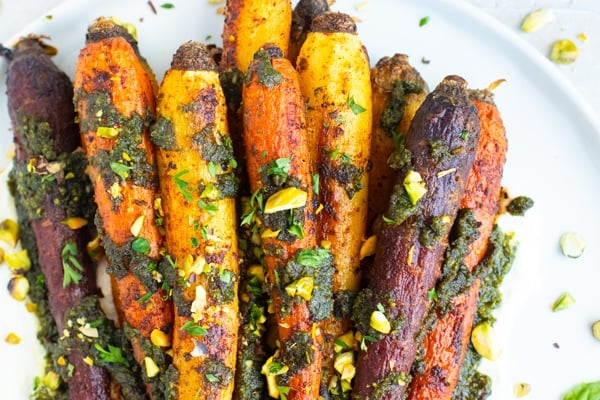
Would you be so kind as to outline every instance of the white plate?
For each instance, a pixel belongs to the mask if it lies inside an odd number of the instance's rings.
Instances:
[[[398,52],[405,52],[433,88],[445,74],[460,74],[474,87],[482,88],[500,77],[508,81],[495,91],[508,132],[510,145],[503,183],[513,195],[526,195],[535,199],[535,207],[523,218],[506,218],[505,227],[515,230],[520,245],[517,260],[504,286],[505,300],[497,325],[503,348],[502,356],[496,363],[486,363],[481,367],[493,375],[493,399],[513,399],[512,388],[517,382],[528,382],[533,387],[529,399],[558,400],[566,390],[578,382],[600,380],[600,344],[591,336],[590,325],[600,317],[600,297],[599,293],[600,225],[600,124],[595,115],[556,71],[553,65],[495,21],[459,1],[445,0],[412,1],[372,0],[359,11],[354,6],[362,2],[338,0],[333,9],[347,12],[361,19],[358,29],[374,64],[380,57]],[[141,50],[160,79],[170,62],[171,56],[180,44],[190,39],[219,43],[223,19],[208,1],[173,1],[174,9],[159,8],[161,1],[155,1],[158,12],[155,16],[146,3],[108,0],[84,3],[73,0],[48,13],[52,18],[42,18],[15,36],[31,33],[48,35],[60,50],[54,61],[72,76],[79,49],[83,46],[86,27],[99,15],[112,15],[137,25]],[[3,399],[26,399],[34,378],[41,370],[41,353],[34,336],[35,320],[24,311],[24,304],[13,301],[2,288],[0,292],[0,338],[13,331],[25,338],[18,347],[0,341],[0,385]],[[10,163],[4,156],[11,146],[4,85],[6,64],[2,60],[0,78],[0,167],[7,167]],[[587,239],[588,247],[580,259],[568,259],[560,254],[558,240],[562,232],[571,230],[578,232]],[[564,291],[569,291],[577,301],[572,308],[556,313],[550,311],[551,302]],[[3,185],[0,201],[0,219],[13,215],[11,201]],[[5,286],[9,276],[7,267],[0,269],[0,285]],[[419,19],[429,16],[429,23],[419,28]],[[430,60],[429,64],[420,63],[422,58]]]

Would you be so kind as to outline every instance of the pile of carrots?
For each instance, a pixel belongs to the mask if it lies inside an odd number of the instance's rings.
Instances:
[[[507,145],[503,124],[490,89],[472,90],[461,76],[448,76],[431,91],[405,55],[385,56],[372,67],[351,16],[330,11],[326,0],[301,0],[294,10],[290,2],[227,0],[222,49],[195,42],[181,44],[160,84],[139,52],[134,31],[111,18],[98,18],[88,29],[86,43],[78,57],[73,86],[51,62],[42,38],[26,37],[9,53],[8,95],[17,151],[14,176],[17,204],[28,197],[26,180],[53,175],[52,185],[33,207],[20,210],[20,220],[33,232],[62,349],[50,362],[62,377],[47,393],[67,392],[67,398],[238,399],[401,399],[451,399],[470,338],[480,283],[471,273],[484,257],[500,206],[502,173]],[[95,322],[70,312],[98,291],[93,282],[93,266],[86,247],[90,232],[98,235],[106,256],[118,321]],[[456,244],[464,279],[444,302],[435,297],[448,275],[443,264]],[[94,220],[71,198],[68,204],[54,200],[70,189],[69,174],[81,174],[81,193],[89,191],[97,211]],[[78,260],[80,279],[66,282],[65,251],[69,242]],[[24,83],[37,73],[68,88],[59,92]],[[63,157],[84,156],[87,168],[66,170]],[[85,218],[89,226],[64,224],[71,218]],[[31,143],[46,141],[45,152]]]

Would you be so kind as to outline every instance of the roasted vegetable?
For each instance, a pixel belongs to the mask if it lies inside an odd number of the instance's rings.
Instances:
[[[411,384],[409,399],[433,398],[442,400],[451,399],[470,338],[471,329],[476,311],[480,281],[476,280],[471,286],[467,283],[474,281],[467,276],[482,259],[486,253],[490,236],[499,211],[501,191],[501,179],[507,148],[505,129],[498,109],[495,105],[490,90],[471,92],[472,103],[477,107],[480,123],[480,137],[473,166],[469,174],[465,191],[460,206],[463,210],[470,210],[477,227],[471,235],[473,240],[469,246],[455,247],[455,252],[463,252],[463,258],[454,259],[454,265],[446,264],[436,291],[438,298],[432,312],[433,327],[425,336],[423,346],[423,360],[420,364]],[[448,253],[447,258],[453,258]]]
[[[370,146],[372,117],[370,71],[368,56],[356,32],[356,26],[351,17],[345,14],[328,12],[318,15],[313,22],[297,60],[301,90],[307,103],[307,123],[315,174],[313,178],[318,189],[318,200],[322,208],[317,215],[317,241],[328,246],[332,254],[335,269],[333,289],[336,299],[346,304],[353,298],[360,287],[360,251],[366,230],[369,150]],[[334,340],[351,329],[350,315],[341,313],[326,322],[324,330],[326,339],[324,365],[328,382],[334,373]],[[347,382],[352,378],[351,374],[346,374]]]
[[[72,100],[73,90],[69,77],[54,64],[47,53],[49,48],[40,37],[29,36],[21,39],[15,44],[7,74],[8,107],[13,129],[16,154],[12,174],[14,180],[15,196],[20,205],[20,220],[32,230],[36,249],[27,249],[32,256],[37,256],[36,264],[40,265],[48,291],[48,301],[57,332],[62,333],[67,323],[66,316],[70,310],[78,306],[84,297],[96,292],[95,270],[86,250],[90,232],[84,227],[72,227],[68,222],[78,219],[85,223],[93,217],[93,206],[88,200],[89,182],[83,174],[85,166],[85,155],[78,149],[80,142]],[[100,367],[86,364],[84,359],[87,355],[77,347],[70,350],[66,356],[73,367],[72,376],[63,375],[67,381],[69,399],[110,399],[110,380],[109,373]],[[60,383],[59,376],[53,371],[55,378],[47,384],[46,389],[59,390]]]
[[[210,56],[209,49],[198,42],[187,42],[178,49],[159,89],[157,108],[157,121],[150,134],[157,147],[157,157],[167,251],[177,266],[179,277],[174,291],[175,317],[173,340],[173,363],[179,373],[174,384],[178,399],[231,399],[233,390],[237,337],[239,323],[237,290],[239,278],[237,255],[237,228],[235,207],[236,183],[232,168],[236,166],[227,124],[225,99],[221,89],[216,65]]]
[[[295,66],[297,57],[309,31],[313,20],[318,15],[329,11],[329,4],[327,0],[300,0],[294,8],[292,14],[290,36],[289,41],[288,58]]]
[[[479,122],[476,111],[468,98],[466,81],[458,76],[447,76],[427,97],[415,115],[406,137],[404,148],[397,149],[391,157],[396,171],[394,178],[395,184],[378,242],[372,273],[368,286],[359,293],[353,307],[354,320],[360,334],[362,351],[359,353],[353,395],[371,399],[401,399],[410,381],[410,372],[417,350],[416,340],[431,302],[428,295],[438,279],[450,229],[456,216],[466,183],[468,173],[471,168],[479,135]]]
[[[373,119],[371,149],[370,155],[371,167],[369,183],[369,193],[374,195],[369,196],[367,227],[371,229],[377,218],[386,211],[387,203],[392,192],[392,180],[393,170],[388,164],[388,159],[398,145],[402,144],[413,117],[416,111],[423,101],[429,90],[427,84],[416,69],[409,63],[408,56],[401,54],[395,54],[391,57],[382,57],[371,71],[371,80],[373,96]]]
[[[322,350],[322,336],[320,322],[331,315],[332,307],[331,288],[332,272],[330,252],[317,246],[312,184],[307,137],[305,128],[304,105],[299,86],[297,73],[278,47],[269,47],[258,52],[249,70],[243,89],[244,140],[246,144],[247,168],[253,193],[249,209],[243,217],[243,223],[254,224],[261,241],[266,272],[265,277],[277,323],[278,349],[263,367],[271,397],[293,399],[314,399],[318,397],[321,374]]]
[[[269,43],[278,47],[287,55],[292,14],[292,6],[289,0],[280,1],[262,0],[227,0],[224,27],[222,35],[223,49],[221,68],[225,71],[235,67],[245,74],[255,54],[263,45]]]
[[[172,302],[168,299],[172,285],[166,278],[173,275],[171,266],[161,262],[160,253],[163,240],[157,224],[159,213],[158,186],[153,147],[147,130],[155,118],[155,100],[152,77],[147,71],[147,66],[138,53],[136,41],[126,29],[111,19],[100,18],[88,28],[86,44],[80,52],[77,62],[74,80],[76,109],[79,117],[82,140],[89,162],[88,172],[94,187],[94,198],[98,208],[97,224],[110,266],[115,304],[123,326],[128,329],[137,360],[146,371],[145,378],[152,396],[159,397],[158,384],[161,374],[155,374],[154,364],[164,370],[168,361],[162,352],[150,342],[152,331],[159,330],[171,335],[173,314]]]

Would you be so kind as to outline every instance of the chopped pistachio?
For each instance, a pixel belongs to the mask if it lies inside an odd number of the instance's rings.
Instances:
[[[83,360],[85,363],[91,366],[95,365],[94,364],[94,362],[92,358],[88,356],[86,356]]]
[[[592,324],[592,333],[595,339],[596,338],[599,342],[600,340],[600,320],[598,321],[597,321]]]
[[[29,282],[25,276],[19,275],[14,275],[9,281],[7,287],[11,296],[18,301],[24,301],[27,297],[29,293],[30,287]]]
[[[20,343],[21,341],[21,337],[16,334],[12,332],[9,332],[5,338],[5,342],[9,344],[16,345]]]
[[[88,254],[93,261],[97,261],[101,259],[103,255],[103,249],[101,245],[101,241],[100,236],[97,236],[89,242],[87,243],[86,247]]]
[[[22,273],[28,271],[31,267],[31,263],[26,248],[12,253],[5,254],[4,259],[7,264],[11,270],[16,273]]]
[[[349,330],[349,331],[342,335],[337,338],[334,342],[334,349],[335,353],[340,353],[344,350],[349,349],[355,349],[357,345],[357,341],[354,334],[353,330]]]
[[[156,364],[153,359],[149,357],[145,357],[144,360],[144,364],[146,372],[146,374],[149,378],[153,378],[154,377],[160,373],[160,369],[159,368]]]
[[[312,292],[314,288],[314,279],[311,277],[302,277],[285,287],[285,290],[288,295],[292,297],[294,296],[298,296],[308,301],[312,298]]]
[[[534,11],[526,15],[521,24],[521,30],[525,32],[534,32],[540,29],[555,20],[555,15],[551,9],[546,8],[542,8]]]
[[[42,380],[42,384],[47,388],[54,391],[58,389],[60,385],[61,380],[60,375],[53,371],[48,371],[45,375]]]
[[[255,277],[258,279],[262,282],[264,282],[265,278],[265,270],[263,266],[259,264],[254,264],[249,267],[247,272],[248,276]]]
[[[135,237],[139,236],[143,227],[144,222],[145,218],[145,215],[141,215],[136,218],[136,219],[132,224],[130,228],[130,230],[131,234]]]
[[[371,256],[375,254],[377,239],[376,235],[373,235],[369,237],[362,243],[360,250],[360,258],[361,260],[369,256]]]
[[[118,135],[120,131],[118,128],[110,127],[98,127],[96,131],[96,135],[103,138],[110,139],[115,138],[113,137],[119,136]]]
[[[79,229],[87,225],[88,224],[88,220],[84,218],[78,217],[69,217],[67,218],[61,222],[70,228],[70,229],[75,230]]]
[[[19,227],[18,223],[11,219],[4,219],[0,224],[0,240],[6,243],[12,247],[16,247],[19,237]]]
[[[99,337],[99,333],[97,328],[90,327],[88,323],[86,325],[79,327],[79,331],[84,335],[91,338],[97,338]]]
[[[584,43],[588,42],[589,38],[588,37],[585,33],[580,33],[576,36],[577,38],[577,39]]]
[[[391,325],[384,313],[379,310],[372,311],[370,318],[370,326],[375,330],[382,333],[387,334],[391,332]]]
[[[195,298],[192,303],[191,307],[192,317],[196,323],[200,319],[205,308],[207,304],[207,294],[206,290],[203,285],[198,285],[195,290]]]
[[[524,382],[520,382],[515,385],[513,390],[515,397],[521,397],[525,396],[529,394],[531,390],[531,385],[527,383]]]
[[[555,312],[563,310],[575,304],[575,299],[570,293],[566,292],[562,294],[561,294],[553,303],[551,308],[553,312]]]
[[[159,329],[154,329],[151,333],[150,338],[153,345],[160,347],[169,347],[171,344],[170,338],[166,333]]]
[[[568,257],[573,258],[577,258],[581,256],[587,245],[585,240],[580,234],[573,232],[566,232],[561,235],[560,240],[560,247],[563,254]]]
[[[261,235],[261,238],[276,238],[279,234],[281,232],[280,230],[274,231],[268,228],[264,230]]]
[[[570,64],[576,61],[579,56],[579,50],[576,45],[572,40],[568,39],[561,39],[554,42],[551,49],[550,55],[550,59],[554,62],[560,64]]]
[[[404,179],[403,184],[412,204],[416,204],[419,199],[427,192],[425,185],[425,183],[422,179],[421,175],[416,171],[410,170]]]
[[[491,361],[495,361],[501,353],[494,330],[491,324],[487,322],[483,322],[474,327],[471,334],[471,341],[478,354]]]
[[[334,368],[342,376],[345,368],[349,365],[354,366],[355,360],[355,353],[352,351],[347,351],[342,353],[341,353],[336,356],[334,362]],[[341,379],[345,379],[343,375]]]
[[[289,187],[280,190],[269,197],[265,203],[264,212],[266,215],[280,211],[302,207],[306,204],[307,198],[307,192],[295,187]]]

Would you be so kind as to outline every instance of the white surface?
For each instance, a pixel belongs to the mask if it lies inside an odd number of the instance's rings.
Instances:
[[[525,35],[506,29],[493,18],[469,6],[468,2],[445,0],[412,1],[408,0],[371,0],[367,8],[357,11],[353,2],[339,0],[334,7],[360,17],[359,32],[374,62],[383,56],[399,52],[407,53],[432,87],[445,75],[455,73],[464,76],[473,87],[484,87],[500,77],[508,81],[496,90],[498,103],[508,130],[510,145],[503,183],[512,194],[531,196],[537,203],[525,218],[505,218],[505,226],[515,230],[517,239],[521,244],[517,261],[504,287],[506,296],[497,327],[503,344],[503,354],[497,362],[483,365],[494,377],[494,400],[513,398],[512,389],[517,382],[529,382],[533,389],[527,399],[554,400],[574,384],[581,381],[600,380],[600,345],[590,334],[590,324],[600,317],[598,286],[599,278],[600,238],[597,228],[600,223],[600,189],[597,178],[600,172],[600,126],[597,115],[567,81],[572,71],[550,63],[543,54],[520,39]],[[83,44],[85,28],[97,16],[110,14],[137,24],[141,49],[160,79],[178,45],[189,39],[204,40],[209,35],[219,41],[222,20],[207,2],[175,2],[175,10],[158,10],[158,15],[153,15],[145,2],[102,1],[85,3],[73,0],[63,8],[52,12],[53,19],[42,18],[26,32],[49,34],[60,51],[55,61],[72,75],[77,54]],[[0,342],[0,384],[3,399],[24,399],[37,371],[32,342],[28,340],[17,347]],[[0,288],[0,340],[10,331],[31,335],[33,320],[24,318],[23,304],[13,302]],[[581,258],[574,260],[561,255],[557,245],[560,234],[568,230],[578,231],[588,240],[588,247]],[[0,99],[0,155],[5,154],[10,142],[5,100],[3,95]],[[550,312],[550,304],[562,291],[569,291],[577,301],[575,306],[559,313]],[[0,28],[15,11],[16,1],[4,0],[0,9]],[[4,190],[0,199],[0,220],[10,214]],[[494,14],[494,6],[504,1],[473,1]],[[0,266],[0,287],[9,279],[7,269]],[[4,93],[4,64],[0,63],[0,93]],[[430,16],[430,22],[419,29],[418,22],[424,16]],[[512,4],[527,3],[528,8],[539,6],[542,2],[516,2]],[[422,57],[432,60],[428,65],[420,63]],[[0,39],[5,40],[7,33],[0,31]],[[560,31],[568,38],[572,32]],[[0,157],[0,166],[7,163]]]

